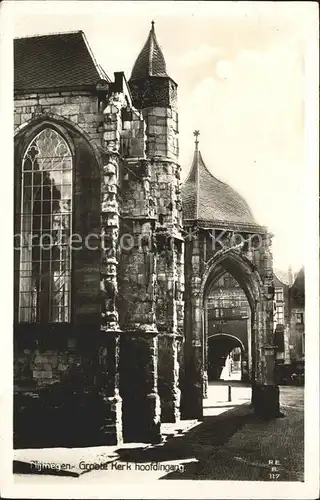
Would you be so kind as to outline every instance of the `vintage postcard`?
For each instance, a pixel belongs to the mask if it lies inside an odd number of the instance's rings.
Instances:
[[[3,256],[6,288],[2,291],[3,344],[2,443],[1,495],[5,498],[318,498],[319,460],[318,182],[318,5],[311,2],[49,2],[3,2],[1,7],[1,110],[5,176],[2,183]]]

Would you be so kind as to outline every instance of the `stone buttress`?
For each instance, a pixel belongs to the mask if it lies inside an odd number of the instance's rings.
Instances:
[[[150,162],[145,156],[145,123],[141,114],[133,109],[124,113],[124,147],[128,146],[122,161],[121,193],[122,197],[119,276],[120,282],[120,322],[122,330],[120,365],[120,387],[123,400],[123,420],[124,438],[128,441],[142,441],[157,442],[161,440],[160,427],[160,401],[157,390],[157,376],[158,334],[155,318],[156,286],[156,269],[157,261],[155,235],[155,218],[153,206],[150,202],[150,190],[151,168]]]
[[[148,160],[150,176],[148,180],[149,190],[147,204],[153,215],[153,243],[152,250],[156,256],[155,278],[156,284],[155,320],[158,333],[158,390],[161,401],[161,421],[166,422],[176,422],[180,417],[179,359],[183,337],[183,325],[184,307],[183,303],[184,283],[184,243],[182,235],[182,207],[180,187],[180,167],[178,163],[179,150],[178,139],[177,84],[168,76],[164,58],[155,36],[153,24],[148,39],[136,61],[129,81],[134,107],[140,109],[146,125],[146,156]]]
[[[256,308],[253,326],[253,337],[255,340],[255,347],[252,351],[252,403],[255,413],[264,418],[270,418],[281,416],[279,401],[279,388],[276,382],[275,373],[275,341],[273,323],[273,317],[274,313],[273,306],[274,295],[273,272],[273,261],[271,248],[272,236],[266,232],[262,237],[261,244],[259,250],[253,253],[253,262],[259,273],[262,281],[262,296],[260,304]]]
[[[102,179],[101,230],[101,244],[102,248],[101,255],[100,281],[101,299],[101,331],[98,358],[99,367],[98,384],[105,405],[106,417],[103,425],[106,434],[110,436],[111,441],[117,443],[122,442],[122,400],[119,394],[119,351],[120,339],[119,316],[117,308],[118,284],[117,274],[118,270],[119,220],[119,176],[120,154],[120,141],[122,126],[122,109],[126,102],[122,93],[114,93],[110,98],[104,110],[104,158]]]

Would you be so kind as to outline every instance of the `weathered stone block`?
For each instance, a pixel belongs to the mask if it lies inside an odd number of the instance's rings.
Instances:
[[[41,370],[33,370],[33,378],[37,379],[44,378],[44,375],[46,373]]]
[[[67,104],[76,104],[81,105],[79,104],[83,102],[83,97],[79,95],[78,96],[74,96],[68,95],[66,96],[64,96],[64,103]]]
[[[88,113],[86,112],[84,116],[85,116],[85,122],[88,123],[93,123],[97,122],[98,116],[97,118],[97,114],[92,113]]]
[[[17,107],[29,106],[33,106],[38,104],[38,100],[37,99],[33,99],[29,98],[31,99],[16,100],[15,98],[14,106]]]
[[[47,356],[41,355],[40,354],[36,356],[34,360],[34,364],[36,365],[46,363],[48,362],[48,358]]]
[[[69,116],[69,118],[72,122],[77,123],[78,123],[78,115],[76,114],[74,115]]]
[[[59,363],[57,369],[60,371],[66,371],[68,369],[68,365],[61,363]]]
[[[32,114],[31,113],[25,114],[27,113],[22,113],[21,116],[21,123],[27,122],[27,121],[31,120],[32,116]]]
[[[165,108],[164,108],[157,107],[153,108],[153,114],[156,116],[165,117],[166,115],[167,109]]]
[[[39,99],[39,104],[42,105],[48,105],[53,106],[61,104],[65,103],[64,102],[64,98],[62,97],[43,97]],[[37,102],[33,103],[36,104],[37,104]]]
[[[82,112],[88,114],[94,114],[97,120],[98,116],[97,101],[92,100],[91,102],[80,102],[79,108],[80,112]]]

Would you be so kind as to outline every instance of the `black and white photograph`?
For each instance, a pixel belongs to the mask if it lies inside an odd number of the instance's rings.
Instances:
[[[4,1],[1,8],[1,101],[9,112],[1,118],[8,158],[1,167],[11,172],[2,178],[1,189],[4,251],[3,328],[3,455],[2,496],[6,498],[245,498],[317,498],[319,487],[319,388],[318,113],[318,5],[312,2],[92,1]]]

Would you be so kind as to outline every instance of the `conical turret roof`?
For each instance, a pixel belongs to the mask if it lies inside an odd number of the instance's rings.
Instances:
[[[151,76],[168,76],[167,74],[166,63],[161,49],[157,41],[154,26],[154,22],[152,22],[152,26],[147,40],[138,57],[137,58],[132,70],[131,79],[144,78]]]
[[[232,187],[213,176],[204,163],[202,156],[198,148],[197,141],[191,168],[188,176],[182,187],[183,214],[185,220],[223,221],[228,222],[255,224],[253,216],[247,203]]]

